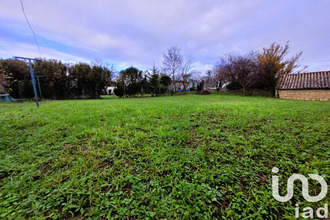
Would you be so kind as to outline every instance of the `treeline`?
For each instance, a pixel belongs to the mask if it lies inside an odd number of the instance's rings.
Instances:
[[[155,66],[152,72],[138,70],[136,67],[130,67],[125,70],[120,71],[118,75],[116,73],[116,79],[111,79],[115,77],[115,71],[110,71],[107,67],[100,65],[76,64],[69,67],[60,61],[56,60],[41,60],[34,62],[33,67],[38,95],[45,99],[81,99],[85,98],[92,99],[100,98],[100,95],[106,94],[107,87],[111,86],[115,87],[114,93],[120,97],[132,97],[138,94],[143,95],[147,93],[156,96],[166,93],[171,82],[171,78],[169,76],[159,73]],[[0,83],[13,98],[20,99],[32,99],[34,95],[29,67],[27,63],[19,60],[11,59],[0,60]]]
[[[283,46],[274,42],[269,47],[265,47],[262,51],[252,51],[244,55],[232,53],[222,56],[212,70],[208,70],[203,74],[194,70],[194,63],[192,57],[184,61],[179,47],[170,47],[165,55],[163,55],[163,65],[161,71],[172,78],[172,82],[171,87],[171,91],[177,92],[211,90],[226,90],[238,94],[257,94],[270,96],[274,96],[277,83],[280,77],[285,74],[302,72],[306,68],[299,69],[299,61],[302,51],[287,59],[289,51],[289,41]]]
[[[147,70],[144,74],[144,72],[134,67],[130,67],[125,70],[120,71],[119,75],[116,81],[116,88],[114,91],[115,94],[120,97],[134,96],[138,93],[142,95],[146,94],[150,94],[153,96],[157,96],[161,94],[166,94],[168,87],[171,83],[171,78],[164,74],[159,74],[155,66],[153,70],[150,74]]]
[[[216,65],[214,79],[225,85],[228,90],[243,90],[243,94],[248,90],[260,90],[268,92],[274,95],[275,93],[276,85],[279,77],[285,74],[289,74],[295,71],[299,72],[303,70],[296,70],[299,66],[299,60],[302,52],[298,53],[294,56],[288,59],[285,58],[289,51],[288,41],[284,47],[275,43],[271,44],[269,48],[264,48],[262,52],[253,51],[244,55],[230,54],[221,58],[220,62]]]
[[[35,62],[33,65],[34,73],[36,77],[36,84],[41,86],[36,90],[41,91],[43,98],[50,99],[66,99],[89,98],[99,98],[105,89],[110,85],[112,73],[109,69],[101,65],[77,64],[71,66],[67,66],[60,61],[54,60],[41,60]],[[28,99],[34,97],[29,67],[27,63],[19,60],[11,59],[0,60],[0,82],[6,90],[13,98],[20,99]]]
[[[34,72],[40,83],[40,88],[43,98],[52,99],[99,98],[101,94],[105,94],[109,85],[113,89],[115,94],[120,97],[132,97],[138,94],[150,94],[154,96],[160,95],[166,93],[174,94],[180,92],[192,91],[215,90],[243,91],[243,94],[253,91],[262,91],[274,96],[277,82],[281,75],[292,73],[298,69],[301,52],[290,58],[286,58],[289,52],[289,46],[288,42],[283,46],[274,42],[269,47],[263,48],[262,52],[253,51],[243,55],[239,54],[229,54],[222,57],[212,70],[207,71],[203,74],[194,70],[194,62],[192,58],[184,59],[181,53],[181,49],[177,46],[168,48],[167,53],[163,54],[163,65],[159,67],[154,66],[149,70],[142,71],[134,67],[130,67],[117,73],[102,65],[77,64],[68,66],[60,61],[54,60],[45,60],[37,61],[33,64]],[[13,98],[32,98],[34,97],[28,64],[22,61],[8,59],[6,60],[0,60],[0,83],[10,94]]]

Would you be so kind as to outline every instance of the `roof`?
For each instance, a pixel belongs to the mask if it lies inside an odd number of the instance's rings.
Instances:
[[[277,86],[277,89],[283,90],[300,89],[329,89],[330,87],[330,71],[324,71],[322,72],[301,73],[299,74],[289,74],[281,76],[281,77]]]

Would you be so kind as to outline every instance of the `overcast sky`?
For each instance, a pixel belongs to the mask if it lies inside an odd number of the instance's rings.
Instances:
[[[307,71],[317,71],[330,70],[330,0],[278,0],[274,1],[266,0],[150,0],[23,0],[25,10],[40,46],[41,57],[59,59],[63,61],[80,62],[92,62],[101,60],[110,64],[114,64],[118,71],[132,65],[140,69],[150,69],[154,62],[156,66],[162,66],[162,56],[170,46],[180,46],[184,58],[193,57],[195,69],[202,72],[212,68],[222,55],[233,52],[244,54],[251,50],[260,51],[274,42],[284,45],[286,41],[290,41],[290,50],[291,56],[303,50],[301,65],[308,66]],[[22,12],[20,0],[0,0],[0,57],[7,58],[14,56],[40,57],[39,53],[32,34]]]

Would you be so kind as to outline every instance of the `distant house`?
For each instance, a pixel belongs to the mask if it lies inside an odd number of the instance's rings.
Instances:
[[[108,86],[106,89],[106,94],[109,95],[115,95],[114,91],[116,88],[116,86]]]
[[[277,87],[277,95],[279,98],[288,99],[312,100],[317,100],[330,101],[330,71],[325,71],[321,72],[316,72],[297,74],[293,74],[283,75],[279,80]]]

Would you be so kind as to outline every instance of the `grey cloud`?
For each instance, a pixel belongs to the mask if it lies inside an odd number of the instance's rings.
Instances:
[[[189,0],[178,1],[174,0],[114,1],[93,1],[89,0],[75,1],[57,1],[43,0],[33,1],[23,0],[25,4],[27,13],[38,36],[76,48],[70,56],[90,60],[100,59],[123,64],[130,64],[146,68],[154,62],[160,66],[162,55],[168,47],[175,45],[180,46],[185,57],[191,56],[195,58],[198,68],[204,69],[213,65],[222,54],[230,52],[246,53],[250,50],[260,50],[274,42],[284,43],[289,39],[292,54],[300,51],[304,51],[303,57],[305,62],[311,65],[310,70],[324,69],[329,64],[322,62],[316,64],[316,60],[330,59],[328,53],[330,32],[329,23],[330,17],[328,12],[330,8],[330,2],[325,0],[310,1],[306,0],[298,1],[263,1],[259,0],[249,1],[227,1],[211,0],[207,1]],[[18,3],[15,1],[5,0],[0,2],[0,19],[10,21],[10,27],[14,30],[27,28]],[[60,50],[54,46],[53,50]],[[63,51],[58,51],[58,56]],[[0,25],[4,25],[1,21]]]

